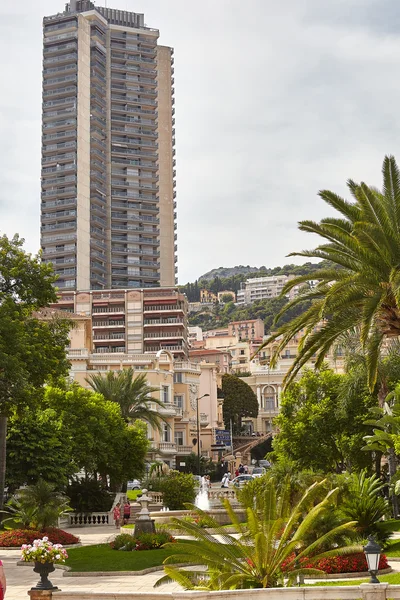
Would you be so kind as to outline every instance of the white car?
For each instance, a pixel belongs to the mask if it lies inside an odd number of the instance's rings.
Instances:
[[[127,489],[128,491],[133,490],[140,490],[141,488],[141,484],[139,480],[135,479],[131,481],[128,481],[127,485]]]
[[[266,473],[266,469],[263,467],[254,467],[252,474],[253,478],[256,478],[261,477]]]
[[[234,487],[238,487],[240,488],[247,484],[249,482],[253,480],[255,478],[251,475],[247,474],[241,474],[236,477],[230,482]]]

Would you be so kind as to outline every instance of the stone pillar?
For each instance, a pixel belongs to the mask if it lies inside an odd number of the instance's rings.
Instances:
[[[261,387],[262,386],[258,385],[256,390],[257,392],[257,399],[260,410],[262,408],[261,403],[262,402],[261,397]]]
[[[30,596],[31,600],[52,600],[53,596],[52,590],[40,590],[32,589],[28,591],[28,595]]]
[[[388,583],[372,584],[364,583],[360,585],[360,589],[362,593],[362,600],[386,600],[388,589]]]

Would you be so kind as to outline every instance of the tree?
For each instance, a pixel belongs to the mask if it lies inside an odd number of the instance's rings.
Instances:
[[[135,376],[134,368],[130,367],[121,371],[108,371],[106,376],[99,374],[90,376],[87,381],[94,390],[103,395],[105,399],[118,403],[121,409],[122,416],[128,421],[132,421],[140,419],[146,421],[153,427],[161,431],[161,423],[164,421],[160,414],[154,411],[151,404],[155,404],[159,407],[164,407],[164,403],[160,400],[150,396],[159,389],[148,385],[145,372]]]
[[[48,407],[56,411],[62,423],[63,434],[70,444],[70,457],[76,472],[82,469],[91,474],[99,473],[105,482],[109,476],[111,488],[116,492],[124,481],[143,476],[145,456],[148,449],[148,441],[146,435],[146,427],[143,422],[137,421],[132,425],[128,425],[122,416],[119,404],[107,400],[101,395],[74,384],[68,389],[50,387],[45,389],[45,397]]]
[[[36,483],[39,479],[43,479],[47,482],[59,485],[67,484],[68,479],[76,472],[76,464],[71,458],[71,441],[63,427],[62,421],[54,409],[43,407],[39,409],[26,411],[21,414],[13,413],[9,419],[7,438],[7,466],[6,481],[9,492],[14,490],[23,485]]]
[[[298,575],[311,575],[321,572],[313,568],[302,568],[302,561],[312,556],[314,561],[333,554],[351,554],[361,549],[357,547],[338,548],[315,555],[328,544],[334,549],[334,542],[346,532],[351,532],[354,522],[347,522],[331,529],[309,544],[304,541],[307,535],[313,532],[314,526],[323,513],[328,513],[337,489],[330,491],[319,502],[316,498],[323,488],[325,482],[315,483],[309,488],[295,506],[291,508],[287,494],[278,494],[273,480],[269,484],[260,489],[256,497],[256,504],[246,508],[247,524],[240,523],[229,501],[225,501],[224,505],[239,535],[239,539],[229,534],[214,521],[214,525],[222,539],[218,540],[196,524],[178,519],[172,519],[175,528],[179,528],[189,538],[166,546],[171,548],[171,554],[164,562],[166,575],[158,581],[156,585],[175,580],[186,589],[224,590],[233,589],[267,588],[279,585],[292,585],[296,582]],[[192,564],[206,566],[205,572],[189,569]],[[175,563],[188,565],[184,568],[177,567]]]
[[[174,470],[169,472],[168,476],[161,479],[161,490],[163,493],[163,503],[171,510],[182,510],[185,508],[185,504],[190,504],[194,502],[196,494],[195,487],[195,481],[192,474],[179,472]]]
[[[16,235],[10,240],[5,236],[0,237],[0,509],[3,505],[6,459],[6,445],[7,417],[12,411],[26,409],[29,402],[37,399],[35,392],[50,378],[57,378],[67,374],[69,366],[65,351],[68,341],[69,321],[56,318],[46,322],[34,317],[34,312],[57,300],[56,292],[53,286],[56,278],[50,265],[41,263],[40,257],[26,254],[22,248],[24,241]]]
[[[389,503],[382,494],[384,484],[376,475],[368,476],[365,470],[360,472],[351,474],[349,478],[347,493],[344,494],[340,507],[340,511],[346,520],[351,520],[357,522],[355,527],[361,538],[365,539],[372,534],[380,543],[385,543],[394,529],[390,530],[391,522],[385,521],[390,515],[390,510]]]
[[[230,427],[231,420],[235,430],[240,431],[242,424],[242,418],[247,417],[256,418],[258,415],[258,406],[257,397],[249,385],[234,375],[224,374],[222,377],[222,397],[224,398],[223,405],[223,417],[226,429]]]
[[[383,407],[375,407],[370,409],[370,416],[372,417],[365,422],[373,427],[373,434],[364,437],[366,445],[361,449],[379,453],[379,458],[383,454],[387,456],[389,472],[389,478],[392,479],[396,473],[396,453],[400,453],[400,385],[398,385],[395,390],[388,395]],[[396,494],[392,494],[392,502],[394,517],[398,517],[398,502]]]
[[[363,441],[363,437],[369,430],[364,423],[370,395],[364,400],[363,396],[356,395],[357,410],[353,411],[353,403],[347,403],[348,399],[343,391],[345,387],[345,376],[336,374],[324,366],[318,373],[310,369],[305,370],[300,380],[289,384],[281,397],[281,410],[274,422],[279,434],[274,438],[273,447],[275,459],[283,463],[295,462],[297,469],[311,469],[325,473],[332,472],[340,472],[345,468],[362,468],[371,464],[371,458],[360,451]]]
[[[328,260],[333,265],[312,274],[295,277],[284,288],[281,294],[286,294],[297,285],[317,279],[317,284],[304,289],[297,297],[284,306],[278,317],[305,300],[310,301],[312,305],[304,313],[278,328],[259,349],[277,340],[276,349],[270,365],[275,365],[281,352],[294,335],[303,332],[303,337],[299,352],[286,378],[286,382],[292,381],[303,366],[316,354],[316,368],[322,364],[328,351],[342,334],[359,326],[359,336],[366,355],[369,388],[373,391],[377,378],[377,364],[382,344],[387,338],[400,336],[400,277],[398,251],[400,244],[400,174],[394,157],[386,156],[383,163],[383,192],[364,183],[358,184],[349,179],[348,188],[355,201],[349,202],[332,192],[324,190],[319,193],[320,197],[340,214],[335,218],[325,218],[319,223],[307,220],[300,223],[301,230],[316,234],[325,240],[316,249],[293,254]]]
[[[233,300],[232,295],[228,293],[223,293],[221,297],[221,301],[225,304],[228,303],[233,302]]]

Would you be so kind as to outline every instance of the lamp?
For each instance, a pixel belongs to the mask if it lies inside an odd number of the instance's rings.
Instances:
[[[207,393],[202,395],[202,396],[197,398],[196,408],[197,410],[197,415],[196,413],[197,419],[197,469],[199,477],[201,475],[200,470],[200,428],[199,407],[199,402],[202,398],[211,396]]]
[[[368,570],[371,576],[369,583],[380,583],[376,575],[377,575],[379,568],[379,562],[381,550],[380,546],[376,542],[372,536],[369,536],[367,545],[363,548],[368,566]]]

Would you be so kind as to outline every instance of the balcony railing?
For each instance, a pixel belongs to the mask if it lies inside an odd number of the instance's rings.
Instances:
[[[106,327],[110,327],[114,328],[119,327],[124,327],[125,325],[125,320],[120,320],[112,321],[114,320],[110,320],[108,321],[93,321],[93,328]]]
[[[153,338],[157,339],[160,338],[180,338],[184,337],[184,331],[182,330],[183,331],[179,331],[157,332],[145,332],[144,335],[144,339],[148,339]]]
[[[193,446],[187,445],[181,445],[177,444],[176,446],[176,450],[177,454],[184,455],[188,455],[192,453],[193,451]]]
[[[165,453],[175,453],[176,451],[176,444],[172,442],[158,442],[157,446],[160,452]]]
[[[182,311],[183,313],[183,307],[176,304],[169,305],[165,304],[161,305],[144,305],[143,310],[144,312],[161,311]]]

